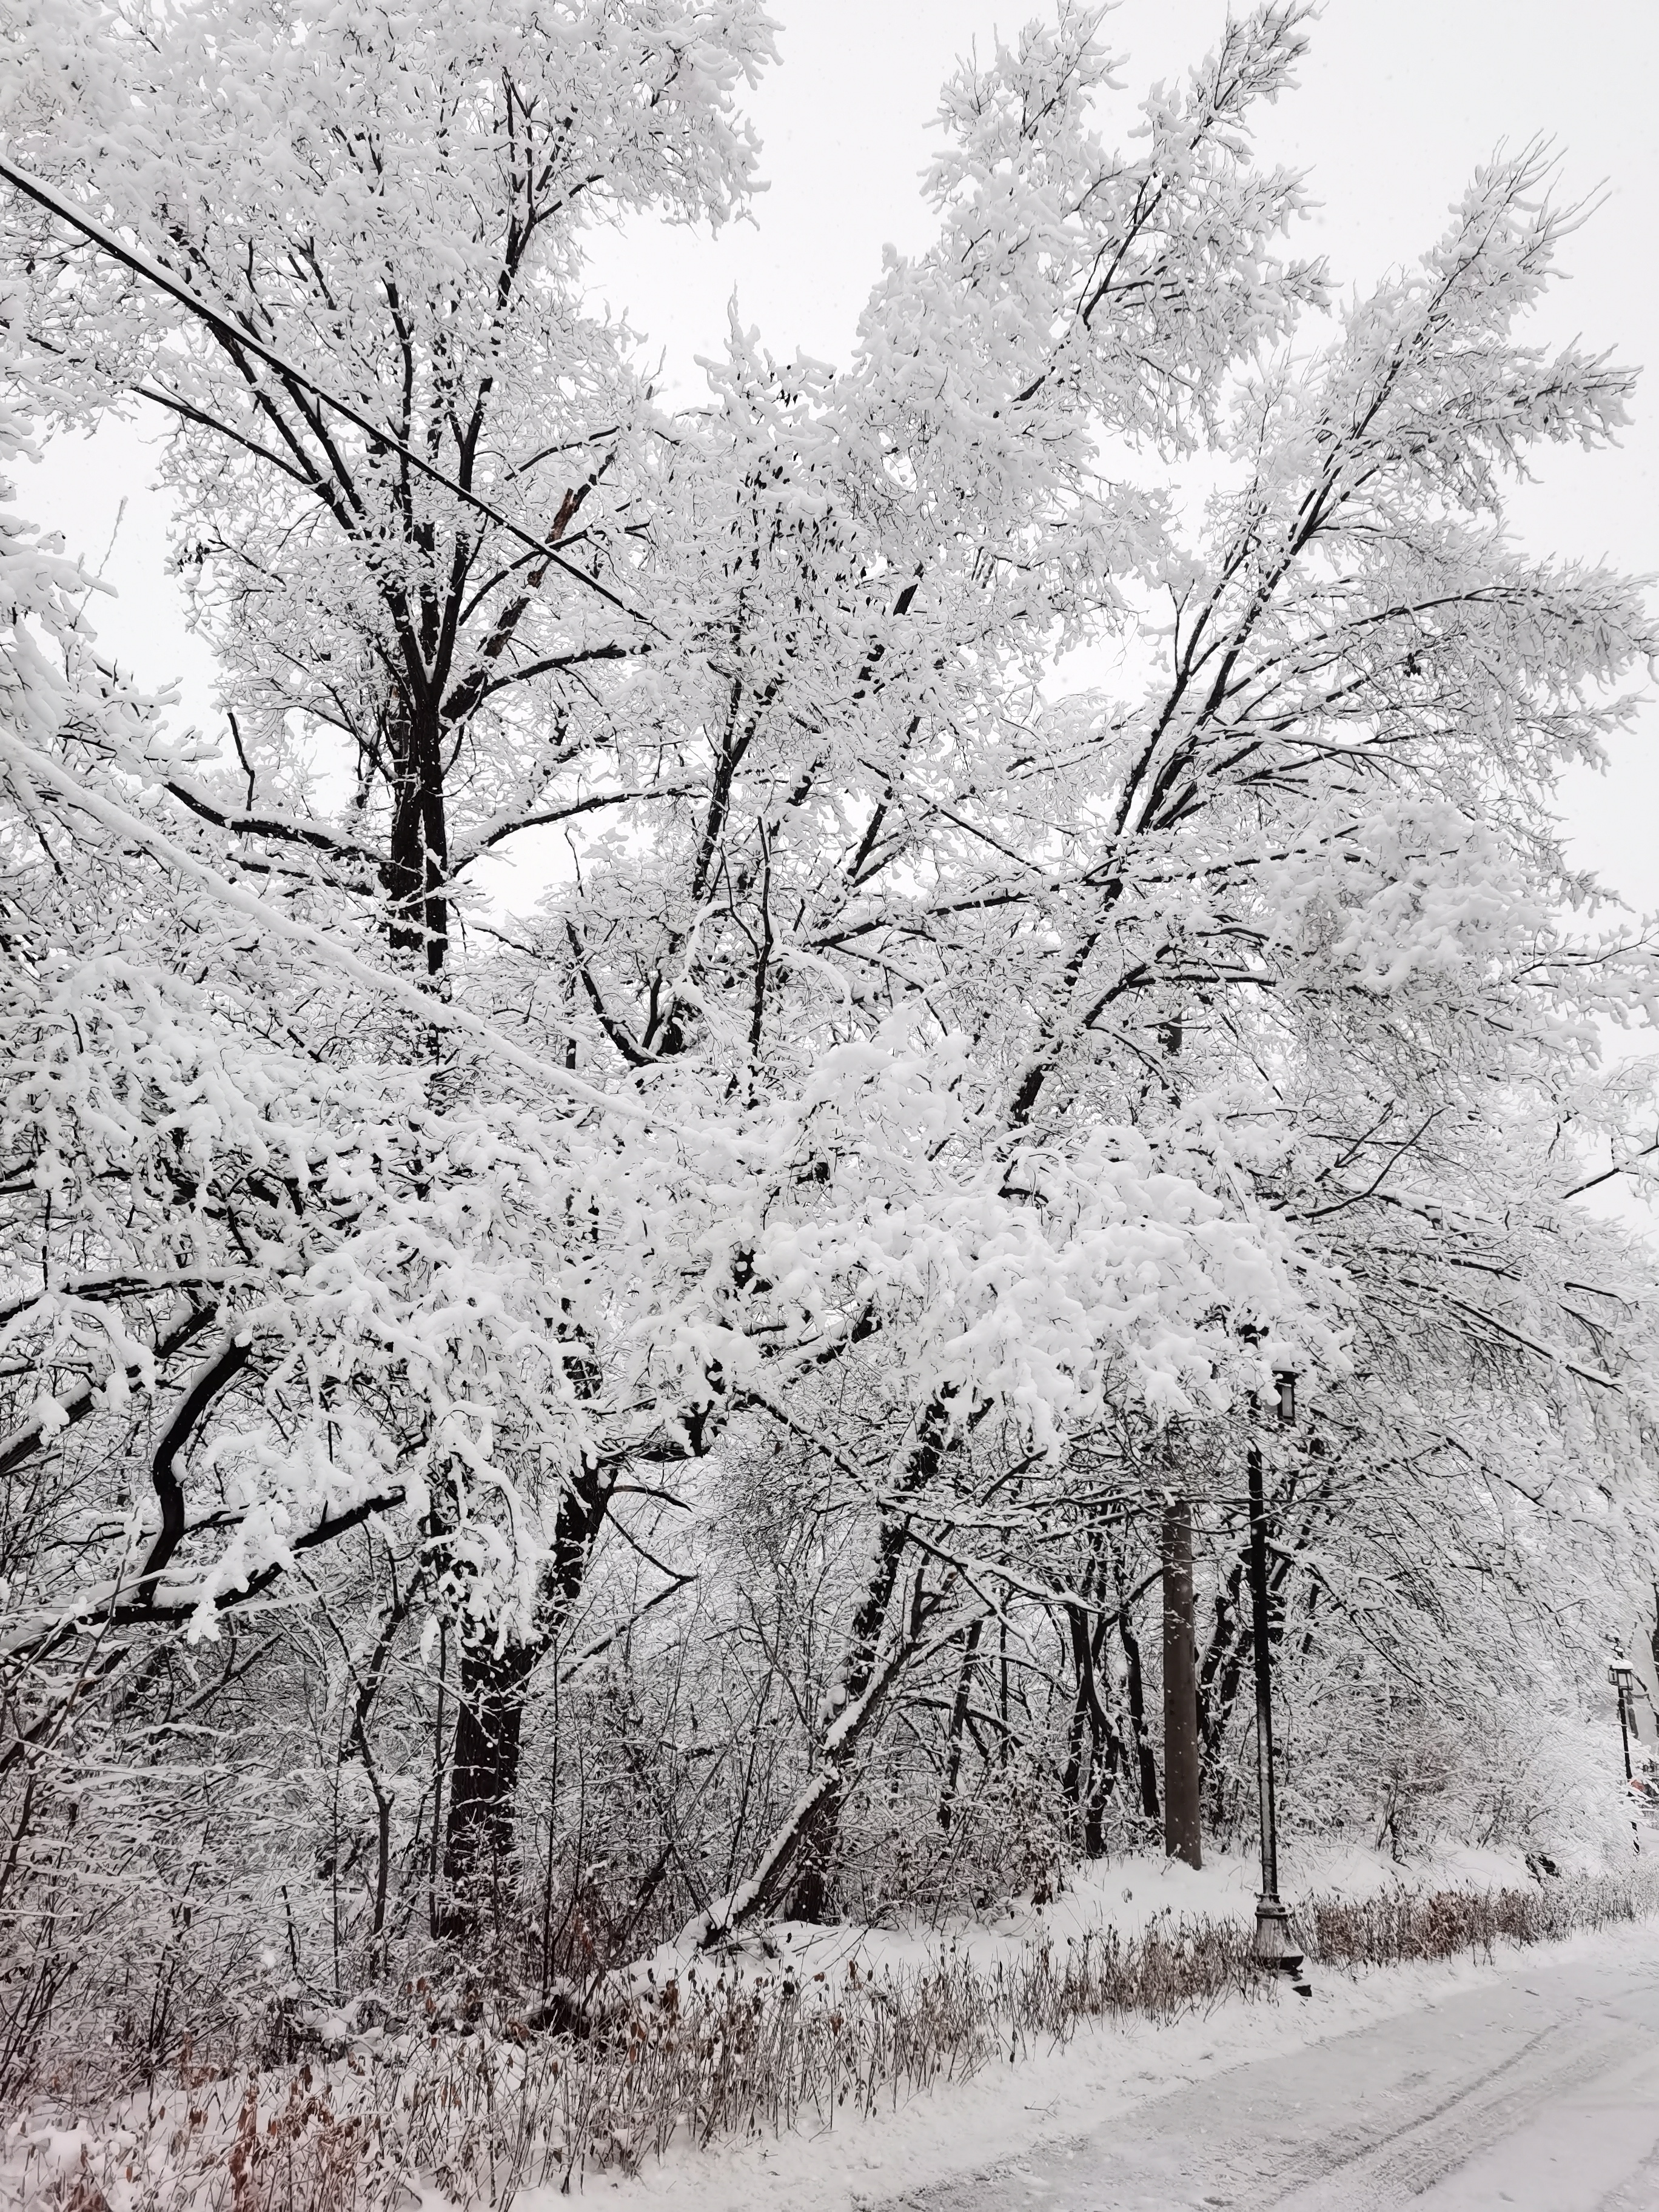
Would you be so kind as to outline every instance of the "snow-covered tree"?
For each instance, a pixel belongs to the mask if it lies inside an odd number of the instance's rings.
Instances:
[[[758,9],[608,0],[394,21],[241,1],[106,10],[19,0],[5,144],[131,252],[19,203],[7,239],[7,331],[48,422],[143,403],[170,414],[180,562],[224,671],[224,733],[179,736],[95,659],[76,578],[28,552],[5,727],[9,916],[21,944],[5,1013],[9,1762],[33,1837],[54,1753],[160,1790],[169,1730],[237,1720],[225,1767],[278,1774],[292,1817],[258,1825],[220,1791],[213,1860],[250,1948],[304,1894],[367,1972],[411,1930],[512,1926],[542,1850],[540,1974],[551,1972],[556,1886],[599,1957],[678,1918],[704,1942],[760,1914],[830,1909],[880,1747],[950,1863],[996,1866],[1021,1793],[1093,1849],[1158,1808],[1147,1592],[1191,1534],[1199,1555],[1198,1715],[1214,1820],[1231,1820],[1249,1636],[1238,1497],[1252,1449],[1271,1468],[1275,1617],[1302,1732],[1350,1787],[1353,1731],[1454,1699],[1561,1714],[1650,1522],[1648,1285],[1638,1258],[1574,1210],[1592,1143],[1625,1138],[1646,1097],[1600,1080],[1601,1026],[1650,1016],[1650,944],[1601,925],[1550,813],[1553,779],[1620,724],[1651,625],[1626,580],[1526,555],[1504,527],[1504,484],[1541,444],[1613,436],[1631,380],[1603,357],[1525,343],[1562,226],[1532,154],[1483,170],[1422,264],[1344,306],[1288,246],[1304,187],[1253,161],[1252,113],[1291,83],[1308,11],[1258,8],[1115,149],[1101,19],[1067,6],[946,86],[931,248],[882,272],[846,370],[774,362],[736,319],[705,408],[669,419],[582,295],[583,227],[602,213],[720,221],[744,204],[756,156],[734,103],[770,49]],[[486,856],[517,848],[545,884],[534,911],[508,918],[478,882]],[[1279,1370],[1299,1375],[1303,1426],[1269,1435],[1260,1412]],[[605,1784],[608,1905],[590,1872],[588,1777]],[[526,1744],[551,1810],[524,1821]]]

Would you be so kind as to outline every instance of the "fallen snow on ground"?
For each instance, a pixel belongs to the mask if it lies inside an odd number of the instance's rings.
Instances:
[[[635,2179],[590,2174],[586,2191],[646,2212],[855,2212],[1048,2144],[1097,2131],[1150,2100],[1251,2060],[1293,2052],[1495,1982],[1522,1960],[1659,1962],[1659,1921],[1576,1936],[1563,1943],[1502,1951],[1492,1963],[1471,1960],[1347,1973],[1314,1970],[1309,1998],[1281,1987],[1260,2000],[1231,1999],[1172,2025],[1136,2021],[1081,2027],[1067,2045],[939,2088],[866,2120],[848,2120],[815,2134],[713,2145],[706,2153],[677,2147]],[[1016,1905],[1000,1923],[944,1931],[983,1962],[999,1948],[1112,1925],[1127,1935],[1165,1913],[1179,1919],[1248,1917],[1254,1912],[1255,1863],[1225,1858],[1196,1873],[1177,1863],[1123,1863],[1090,1870],[1050,1905]],[[1511,1855],[1457,1850],[1401,1866],[1368,1852],[1305,1850],[1287,1856],[1281,1882],[1285,1897],[1374,1894],[1395,1883],[1417,1889],[1513,1887],[1531,1878]],[[809,1972],[854,1955],[878,1965],[915,1965],[938,1953],[942,1931],[787,1929],[774,1929],[768,1941]],[[554,2212],[554,2191],[531,2191],[519,2200],[520,2212]]]
[[[1084,2028],[1066,2048],[916,2099],[893,2112],[809,2136],[675,2152],[635,2179],[590,2175],[586,2191],[648,2212],[857,2212],[1045,2146],[1105,2130],[1148,2100],[1224,2071],[1242,2060],[1282,2057],[1496,1982],[1517,1964],[1513,1951],[1489,1965],[1470,1961],[1371,1971],[1354,1978],[1316,1975],[1312,1996],[1300,2000],[1289,1991],[1261,2002],[1227,2001],[1206,2014],[1166,2026],[1144,2022]],[[1526,1954],[1540,1961],[1648,1962],[1659,1972],[1659,1926],[1650,1923],[1580,1936]],[[526,2191],[518,2212],[554,2212],[555,2191]],[[1347,2115],[1331,2112],[1334,2130]]]
[[[1236,2063],[1174,2086],[1095,2126],[888,2201],[888,2212],[1653,2212],[1659,2203],[1659,1962],[1620,1944],[1576,1958],[1530,1948],[1482,1985],[1435,1989],[1418,2008],[1292,2051],[1243,2052]]]
[[[1079,2027],[1063,2048],[1039,2049],[864,2118],[840,2115],[831,2130],[715,2142],[704,2152],[678,2142],[635,2178],[589,2171],[581,2191],[640,2212],[859,2212],[1042,2148],[1094,2134],[1144,2107],[1142,2135],[1164,2124],[1152,2101],[1224,2075],[1246,2060],[1273,2060],[1491,1985],[1521,1963],[1581,1960],[1659,1965],[1659,1917],[1503,1954],[1496,1960],[1374,1970],[1356,1976],[1315,1966],[1308,1998],[1273,1983],[1256,1999],[1231,1998],[1170,2024],[1132,2018]],[[699,1972],[775,1976],[785,1961],[804,1984],[817,1972],[838,1980],[856,1960],[860,1976],[902,1975],[938,1960],[942,1945],[986,1970],[1047,1942],[1056,1949],[1109,1929],[1130,1940],[1159,1922],[1251,1921],[1258,1873],[1254,1858],[1221,1857],[1197,1873],[1177,1863],[1140,1859],[1103,1863],[1072,1875],[1058,1898],[1016,1899],[985,1920],[884,1929],[782,1926],[750,1938],[740,1953],[699,1961]],[[1318,1896],[1358,1899],[1399,1886],[1419,1893],[1522,1887],[1533,1880],[1519,1856],[1455,1849],[1401,1865],[1371,1852],[1301,1847],[1285,1853],[1282,1887],[1288,1903]],[[137,2109],[66,2133],[44,2114],[0,2144],[0,2205],[32,2203],[46,2172],[68,2173],[127,2124],[163,2152],[173,2121],[164,2099],[158,2132]],[[351,2101],[348,2070],[380,2063],[380,2039],[369,2033],[318,2063],[319,2081]],[[234,2079],[200,2096],[233,2130],[242,2091]],[[515,2212],[556,2212],[556,2187],[532,2187],[514,2197]],[[687,1965],[667,1948],[652,1963],[659,1982]],[[110,2212],[144,2197],[118,2179]],[[449,2212],[447,2198],[430,2188],[422,2200],[428,2212]],[[1003,2212],[1004,2198],[992,2192],[984,2212]]]

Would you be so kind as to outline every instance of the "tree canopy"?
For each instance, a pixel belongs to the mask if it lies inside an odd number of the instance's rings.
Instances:
[[[1273,1621],[1299,1748],[1291,1814],[1310,1826],[1399,1820],[1401,1775],[1453,1825],[1593,1824],[1568,1774],[1611,1624],[1644,1582],[1653,1535],[1651,1254],[1577,1205],[1601,1146],[1633,1158],[1652,1107],[1644,1076],[1604,1065],[1607,1030],[1653,1019],[1653,941],[1567,862],[1554,782],[1628,722],[1655,629],[1636,582],[1524,548],[1504,498],[1540,450],[1616,439],[1633,380],[1608,355],[1528,340],[1567,221],[1536,149],[1492,160],[1417,264],[1352,295],[1293,247],[1307,185],[1255,159],[1253,118],[1293,82],[1310,14],[1296,0],[1241,15],[1187,79],[1122,114],[1103,16],[1068,3],[946,82],[928,249],[879,272],[845,368],[775,360],[737,315],[701,407],[671,411],[584,285],[586,239],[601,218],[722,223],[747,205],[759,154],[739,105],[773,52],[750,0],[477,0],[401,15],[286,0],[8,0],[3,152],[95,228],[13,193],[3,236],[4,447],[128,409],[167,419],[178,569],[221,672],[222,728],[186,729],[100,656],[89,580],[9,512],[0,527],[4,1313],[0,1323],[5,1926],[43,1960],[152,1957],[181,1894],[211,1896],[197,1954],[228,2016],[270,1990],[389,1984],[394,1960],[489,1930],[507,1972],[597,1972],[667,1929],[708,1944],[750,1918],[991,1893],[1047,1852],[1134,1845],[1158,1810],[1147,1601],[1171,1499],[1197,1531],[1197,1700],[1210,1825],[1227,1833],[1244,1803],[1243,1465],[1265,1455],[1274,1522]],[[512,850],[541,889],[510,914],[483,864]],[[1265,1419],[1278,1374],[1298,1377],[1296,1430]]]

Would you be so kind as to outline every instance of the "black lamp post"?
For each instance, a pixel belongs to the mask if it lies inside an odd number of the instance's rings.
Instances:
[[[1632,1778],[1632,1766],[1630,1750],[1627,1700],[1633,1688],[1634,1669],[1626,1661],[1616,1660],[1609,1663],[1608,1679],[1615,1689],[1621,1729],[1625,1772],[1628,1783]]]
[[[1259,1444],[1253,1441],[1249,1452],[1249,1560],[1256,1705],[1258,1787],[1261,1836],[1261,1889],[1258,1900],[1253,1954],[1257,1963],[1296,1976],[1305,1957],[1290,1916],[1278,1894],[1267,1547],[1267,1526],[1262,1456]],[[1276,1376],[1278,1419],[1281,1426],[1289,1427],[1295,1419],[1295,1375],[1282,1372]]]

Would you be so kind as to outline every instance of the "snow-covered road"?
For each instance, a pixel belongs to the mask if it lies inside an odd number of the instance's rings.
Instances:
[[[1659,1971],[1645,1942],[1625,1957],[1522,1960],[1494,1984],[1461,1990],[1309,2048],[1279,2051],[1142,2101],[1092,2136],[992,2166],[978,2174],[880,2201],[883,2212],[1167,2212],[1176,2207],[1230,2207],[1250,2212],[1385,2212],[1410,2204],[1425,2212],[1659,2212]]]

